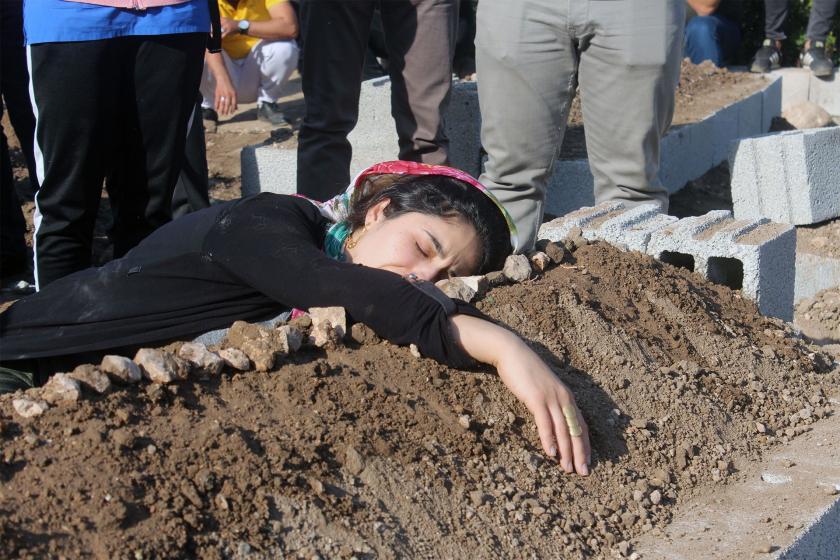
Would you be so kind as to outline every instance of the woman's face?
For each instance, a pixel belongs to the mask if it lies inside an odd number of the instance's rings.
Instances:
[[[346,249],[350,262],[393,272],[403,276],[413,272],[422,280],[437,281],[452,276],[467,276],[475,273],[479,267],[480,245],[475,229],[466,222],[418,213],[409,213],[390,219],[385,216],[384,210],[391,201],[386,199],[369,209],[366,218],[366,230],[354,232],[351,239],[357,240],[355,247]]]

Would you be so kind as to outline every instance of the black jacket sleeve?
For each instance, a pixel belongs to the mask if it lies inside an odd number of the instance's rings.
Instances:
[[[273,195],[260,195],[243,201],[232,209],[207,236],[205,251],[214,261],[240,280],[269,297],[288,306],[304,309],[312,307],[341,306],[345,308],[351,320],[365,323],[379,335],[397,344],[415,343],[423,355],[455,367],[463,367],[474,362],[453,339],[447,315],[457,312],[483,317],[478,311],[462,302],[455,303],[430,283],[414,283],[391,272],[337,261],[325,255],[322,249],[326,223],[314,206],[304,199]]]

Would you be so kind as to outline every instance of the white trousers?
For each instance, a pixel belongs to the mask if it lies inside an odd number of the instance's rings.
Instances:
[[[280,41],[260,41],[249,53],[246,57],[239,59],[232,59],[226,52],[222,51],[223,60],[237,94],[238,103],[267,102],[274,102],[280,97],[282,89],[291,74],[297,66],[299,51],[297,44],[294,40],[282,40]],[[203,97],[202,108],[213,108],[216,81],[205,63],[200,89]]]

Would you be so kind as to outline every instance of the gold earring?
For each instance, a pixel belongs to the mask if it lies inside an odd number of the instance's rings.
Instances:
[[[353,233],[349,237],[346,243],[346,249],[354,249],[361,238],[367,230],[369,226],[365,225],[359,233],[358,237],[353,238]]]

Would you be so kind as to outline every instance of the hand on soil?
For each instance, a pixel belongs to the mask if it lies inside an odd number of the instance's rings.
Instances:
[[[558,458],[563,469],[567,472],[576,472],[582,475],[589,475],[590,449],[588,428],[574,400],[572,393],[555,375],[541,359],[523,343],[519,341],[519,347],[507,354],[497,366],[500,377],[515,396],[525,404],[534,416],[543,448],[549,456]],[[563,410],[568,405],[576,412],[578,421],[582,430],[582,436],[571,438]]]
[[[551,369],[515,334],[497,325],[474,317],[456,315],[451,318],[453,332],[467,353],[475,359],[495,366],[501,379],[512,393],[529,408],[534,417],[544,451],[551,457],[558,459],[566,472],[576,472],[582,475],[589,475],[590,447],[587,426],[575,403],[572,393],[555,375]],[[570,407],[576,412],[582,435],[571,438],[563,411],[563,407]]]

